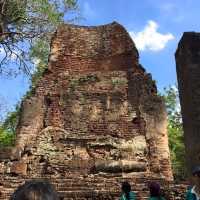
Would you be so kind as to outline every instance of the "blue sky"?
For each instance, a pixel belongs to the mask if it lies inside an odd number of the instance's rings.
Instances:
[[[140,62],[148,72],[152,74],[153,79],[157,82],[158,89],[161,90],[166,86],[174,84],[176,81],[176,74],[174,54],[181,36],[184,31],[193,31],[200,32],[199,22],[200,16],[200,0],[122,0],[79,0],[80,12],[84,19],[77,22],[82,25],[98,25],[105,24],[116,21],[122,24],[127,30],[133,38],[139,50],[140,56]],[[4,77],[0,77],[0,102],[2,98],[8,105],[8,107],[15,105],[25,93],[29,86],[27,78],[23,76],[18,76],[17,78],[11,79]]]

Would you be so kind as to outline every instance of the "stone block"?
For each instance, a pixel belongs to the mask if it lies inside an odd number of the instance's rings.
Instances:
[[[14,161],[14,163],[13,161],[10,169],[10,173],[16,174],[19,175],[25,175],[23,176],[27,175],[27,164],[23,162],[18,161]]]

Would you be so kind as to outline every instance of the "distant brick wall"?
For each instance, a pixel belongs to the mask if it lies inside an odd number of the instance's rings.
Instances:
[[[92,195],[102,195],[96,199],[107,199],[119,196],[120,183],[124,180],[129,180],[135,187],[136,192],[144,194],[141,199],[147,196],[148,192],[141,193],[143,189],[147,187],[147,183],[152,179],[163,181],[173,180],[169,156],[168,139],[166,130],[166,113],[163,101],[157,94],[156,86],[150,74],[146,73],[138,61],[138,53],[132,40],[124,28],[116,22],[108,25],[96,27],[82,27],[70,25],[62,25],[54,35],[52,42],[48,68],[39,82],[32,96],[24,100],[22,107],[22,113],[17,132],[16,148],[4,150],[9,155],[6,159],[5,153],[1,155],[2,159],[0,172],[2,179],[7,180],[2,183],[2,190],[8,193],[23,180],[33,178],[47,178],[54,182],[59,192],[67,199],[94,199]],[[19,176],[19,181],[13,187],[6,181],[15,182],[14,176]]]

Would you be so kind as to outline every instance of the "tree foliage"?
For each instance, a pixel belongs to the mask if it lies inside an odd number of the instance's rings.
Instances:
[[[31,86],[33,89],[36,85],[38,81],[42,75],[44,71],[47,67],[48,61],[48,57],[50,50],[50,45],[48,41],[39,39],[39,40],[36,41],[35,44],[31,49],[30,53],[30,57],[34,62],[36,66],[34,73],[32,73],[31,78]]]
[[[2,127],[3,129],[8,131],[10,133],[15,134],[17,126],[19,120],[20,112],[20,107],[17,105],[14,111],[13,111],[9,113],[8,114],[5,120],[2,125]]]
[[[27,74],[31,75],[31,85],[30,89],[22,99],[29,95],[36,85],[42,74],[47,67],[48,57],[50,49],[50,41],[51,35],[59,24],[63,23],[66,16],[64,16],[70,12],[77,11],[77,0],[0,0],[0,74],[5,73],[10,75],[21,70]],[[20,108],[18,105],[14,111],[9,113],[3,122],[0,121],[0,146],[12,145],[14,141],[16,129],[20,115]],[[68,16],[68,22],[72,22],[76,19],[73,15],[71,19]],[[31,63],[35,66],[34,70],[31,69]],[[15,69],[18,65],[19,70]]]
[[[168,116],[168,129],[169,145],[171,157],[173,171],[176,179],[184,179],[185,177],[185,148],[184,146],[183,135],[182,118],[181,113],[179,100],[178,91],[177,87],[173,87],[171,86],[169,87],[164,89],[164,95],[163,95],[165,102],[167,110]]]
[[[3,123],[0,124],[0,147],[9,146],[14,144],[15,137],[16,133],[16,130],[20,115],[20,107],[17,105],[14,111],[11,112],[7,114],[7,116]]]
[[[34,49],[43,42],[43,46],[44,44],[47,52],[48,52],[51,34],[55,31],[55,29],[59,24],[64,22],[64,20],[66,13],[72,12],[77,10],[77,0],[0,0],[0,72],[9,74],[9,73],[18,71],[12,66],[18,66],[19,69],[24,71],[26,74],[30,74],[30,63],[31,59],[36,52]],[[75,19],[73,16],[71,20],[68,16],[68,21],[71,21]],[[31,49],[31,55],[29,54]]]
[[[15,140],[15,134],[11,133],[3,128],[1,126],[0,128],[0,148],[2,147],[9,146],[13,145]]]

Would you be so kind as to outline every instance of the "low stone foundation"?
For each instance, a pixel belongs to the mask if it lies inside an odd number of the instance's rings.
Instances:
[[[47,176],[45,180],[49,180],[54,186],[58,192],[61,199],[66,200],[72,200],[70,199],[79,200],[96,200],[94,199],[101,200],[114,200],[114,199],[118,200],[121,192],[120,190],[121,186],[120,182],[123,180],[120,178],[110,178],[108,179],[102,175],[102,177],[96,176],[86,178],[80,177],[74,178],[76,177],[64,177],[62,178],[48,177]],[[18,186],[24,183],[28,179],[21,177],[8,176],[4,176],[0,181],[0,200],[5,200],[9,199],[9,197]],[[176,184],[172,182],[161,182],[162,190],[167,200],[181,200],[185,199],[186,190],[188,185],[185,183]],[[143,200],[148,198],[149,194],[148,187],[148,183],[153,180],[149,180],[146,178],[143,179],[139,177],[134,179],[126,178],[122,179],[130,182],[133,190],[136,194],[138,200]],[[161,181],[159,180],[155,179],[156,182]],[[42,180],[44,180],[43,176]]]

